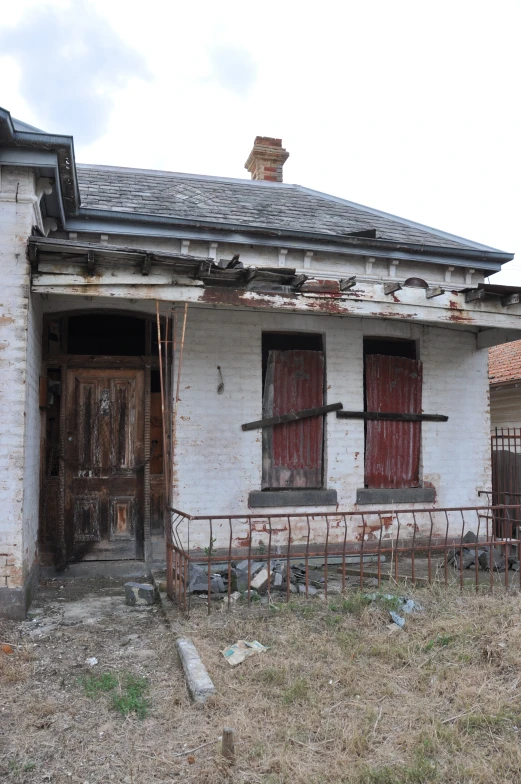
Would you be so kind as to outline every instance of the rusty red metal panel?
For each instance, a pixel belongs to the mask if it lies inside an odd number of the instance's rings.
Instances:
[[[263,487],[279,488],[298,487],[318,488],[322,486],[323,424],[323,415],[265,428],[263,443]],[[270,351],[265,387],[263,417],[275,416],[324,405],[324,356],[322,351]]]
[[[365,482],[369,488],[398,488],[415,487],[419,485],[419,474],[421,431],[421,422],[379,421],[367,421],[366,429]],[[422,399],[422,365],[420,361],[399,357],[376,355],[368,355],[365,361],[366,409],[369,411],[407,413],[421,413]]]

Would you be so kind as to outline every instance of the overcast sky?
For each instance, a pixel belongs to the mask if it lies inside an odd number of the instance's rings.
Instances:
[[[249,178],[243,166],[256,135],[279,136],[291,156],[284,168],[284,179],[402,216],[518,254],[497,282],[521,284],[521,45],[521,0],[349,0],[317,3],[288,0],[197,2],[110,0],[19,0],[2,4],[0,23],[0,104],[14,116],[49,131],[74,135],[77,161]]]

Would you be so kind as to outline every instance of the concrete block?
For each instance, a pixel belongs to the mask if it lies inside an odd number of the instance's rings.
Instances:
[[[155,587],[151,584],[129,582],[124,585],[125,591],[125,596],[126,604],[130,606],[149,606],[154,604],[156,596],[155,593]]]
[[[195,702],[204,704],[210,696],[216,693],[216,689],[192,641],[187,638],[178,638],[176,641],[176,646],[182,665],[185,678],[190,695]]]
[[[268,582],[268,568],[262,568],[251,581],[251,587],[258,591],[263,590],[267,586]]]

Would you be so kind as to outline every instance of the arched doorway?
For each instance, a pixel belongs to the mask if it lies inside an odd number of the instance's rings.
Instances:
[[[88,561],[151,560],[152,540],[162,541],[163,483],[163,450],[156,325],[152,318],[131,312],[76,311],[46,318],[44,326],[43,357],[47,380],[40,539],[42,560],[60,565],[69,562]]]

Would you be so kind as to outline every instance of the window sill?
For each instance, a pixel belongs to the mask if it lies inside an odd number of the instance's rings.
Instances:
[[[436,496],[436,492],[435,488],[427,487],[417,487],[415,488],[402,488],[398,489],[386,488],[362,488],[357,490],[356,502],[358,505],[371,504],[389,504],[412,503],[431,503],[435,501]]]
[[[268,491],[253,491],[249,493],[249,508],[287,507],[304,506],[306,507],[321,506],[336,506],[337,502],[337,494],[336,490],[319,489],[294,489],[296,490]]]

